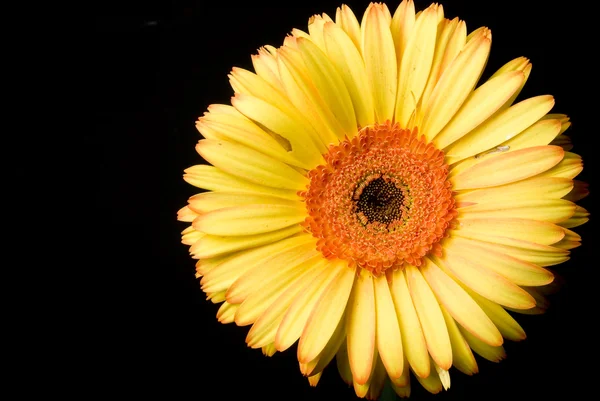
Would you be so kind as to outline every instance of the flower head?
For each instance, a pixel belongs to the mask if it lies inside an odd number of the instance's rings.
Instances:
[[[571,123],[564,114],[548,114],[555,103],[551,96],[543,95],[515,102],[530,73],[532,64],[523,56],[507,63],[484,82],[479,82],[491,48],[491,31],[484,26],[467,34],[466,24],[458,18],[446,19],[441,5],[434,4],[417,14],[412,1],[404,0],[392,14],[385,4],[370,3],[360,22],[347,6],[338,7],[334,20],[325,14],[309,18],[308,33],[294,28],[281,47],[264,46],[252,57],[254,72],[234,67],[229,77],[235,93],[230,105],[212,105],[196,124],[203,137],[196,151],[209,163],[188,168],[184,180],[206,191],[192,197],[179,212],[179,219],[192,224],[182,232],[182,242],[190,247],[202,288],[212,302],[221,304],[217,316],[219,322],[250,326],[246,343],[270,356],[297,343],[300,370],[314,386],[334,357],[341,376],[362,397],[376,399],[387,380],[400,396],[410,395],[411,376],[433,394],[450,387],[450,367],[469,375],[479,371],[474,354],[495,362],[504,358],[503,340],[524,340],[525,334],[510,312],[537,314],[544,311],[543,289],[554,280],[547,267],[567,261],[570,250],[580,244],[581,237],[570,229],[587,222],[587,211],[574,203],[587,194],[586,184],[574,179],[584,167],[564,133]]]

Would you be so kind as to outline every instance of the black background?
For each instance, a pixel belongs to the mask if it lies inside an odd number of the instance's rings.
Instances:
[[[215,316],[218,306],[206,301],[194,276],[194,262],[180,241],[180,233],[187,225],[176,221],[176,213],[197,190],[182,180],[183,169],[202,161],[193,148],[200,137],[193,124],[211,103],[227,103],[233,94],[226,77],[232,66],[251,69],[250,55],[265,43],[279,46],[293,26],[305,30],[310,15],[325,12],[334,17],[338,1],[267,2],[263,0],[238,4],[227,2],[150,2],[107,4],[97,10],[98,55],[95,78],[98,96],[94,134],[86,136],[92,146],[101,148],[102,183],[110,189],[98,207],[109,214],[106,246],[100,257],[106,257],[104,272],[115,287],[107,289],[103,303],[114,307],[105,339],[118,352],[106,384],[119,383],[119,393],[135,397],[155,396],[166,399],[355,400],[354,391],[343,384],[334,365],[327,368],[317,388],[311,388],[299,372],[294,348],[268,359],[243,343],[248,329],[217,323]],[[561,291],[552,297],[552,307],[546,315],[517,317],[529,336],[524,342],[504,344],[509,357],[497,365],[478,358],[480,373],[470,378],[453,370],[451,391],[432,396],[413,380],[412,400],[564,398],[583,399],[595,386],[597,333],[593,327],[598,312],[593,277],[598,264],[592,257],[594,220],[576,230],[585,238],[583,246],[574,250],[572,259],[555,270],[565,282]],[[458,16],[467,22],[468,32],[485,24],[493,31],[493,46],[484,79],[506,62],[518,56],[530,57],[534,69],[520,98],[552,93],[557,99],[553,112],[567,113],[574,123],[569,132],[587,167],[579,178],[593,183],[597,164],[597,149],[591,139],[599,133],[593,123],[597,81],[591,74],[598,35],[592,34],[591,11],[576,7],[576,2],[551,3],[547,1],[499,2],[450,0],[443,3],[447,18]],[[368,1],[348,1],[360,20]],[[594,194],[579,203],[591,210]],[[430,2],[416,1],[417,9],[424,9]],[[393,13],[398,2],[388,4]]]

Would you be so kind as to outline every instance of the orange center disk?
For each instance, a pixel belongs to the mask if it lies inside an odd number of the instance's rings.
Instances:
[[[318,238],[317,247],[327,259],[340,258],[370,271],[375,275],[379,275],[389,268],[398,268],[407,263],[418,266],[427,253],[441,254],[439,243],[456,214],[451,185],[447,178],[448,165],[444,163],[444,153],[417,136],[417,130],[400,129],[397,125],[382,124],[365,128],[355,137],[330,148],[325,157],[326,162],[307,173],[311,183],[300,195],[304,198],[309,215],[303,223],[304,228]]]

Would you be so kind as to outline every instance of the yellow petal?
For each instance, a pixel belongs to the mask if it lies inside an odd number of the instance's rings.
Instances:
[[[283,138],[288,144],[287,149],[293,152],[298,160],[302,160],[306,166],[313,168],[323,162],[322,154],[326,149],[318,134],[306,118],[295,108],[288,107],[287,103],[280,103],[272,104],[253,96],[245,94],[237,93],[231,100],[232,104],[244,115],[266,131],[271,133],[276,138]]]
[[[397,379],[401,377],[403,370],[403,363],[404,359],[400,329],[395,309],[388,282],[385,274],[378,277],[374,278],[375,288],[376,326],[376,334],[377,346],[381,360],[391,380]]]
[[[306,256],[294,260],[270,272],[261,282],[262,290],[252,292],[241,304],[236,314],[235,319],[236,324],[240,326],[244,326],[255,322],[272,303],[280,297],[282,293],[298,283],[303,275],[308,273],[312,270],[321,266],[319,262],[323,259],[319,252],[315,251],[313,256],[303,260]],[[272,264],[278,263],[278,260],[270,260]]]
[[[254,323],[248,333],[246,340],[249,347],[258,348],[275,341],[275,337],[279,326],[282,321],[287,310],[297,296],[299,294],[306,291],[315,281],[319,275],[330,276],[327,271],[328,261],[322,258],[309,269],[288,288],[279,295]],[[273,291],[270,289],[265,291],[267,294]]]
[[[241,303],[260,287],[261,284],[268,278],[277,275],[280,277],[291,270],[299,264],[313,257],[318,252],[315,248],[314,238],[309,235],[302,235],[284,240],[289,245],[281,252],[270,256],[261,261],[259,265],[243,273],[229,288],[226,295],[228,303]]]
[[[392,281],[391,292],[395,307],[402,337],[403,345],[403,349],[410,365],[415,374],[421,377],[427,377],[430,373],[429,355],[422,328],[410,294],[406,278],[403,270],[398,269],[392,273]]]
[[[302,374],[309,376],[320,372],[328,365],[338,352],[343,343],[345,346],[346,333],[345,316],[342,316],[337,325],[336,329],[324,348],[319,355],[307,364],[300,363],[300,367]]]
[[[275,242],[285,238],[289,237],[302,231],[301,225],[294,225],[289,227],[274,231],[260,234],[239,236],[223,236],[205,235],[195,243],[189,252],[196,258],[210,258],[259,246]]]
[[[437,6],[434,4],[426,9],[416,20],[414,30],[409,38],[399,66],[398,86],[394,118],[401,126],[406,127],[418,104],[428,79],[432,64],[436,43],[437,27],[438,23],[437,18]]]
[[[473,351],[482,357],[492,362],[498,362],[504,359],[506,355],[504,348],[501,346],[491,346],[481,341],[475,337],[463,328],[459,327],[460,330],[463,336]]]
[[[560,147],[548,145],[528,148],[501,154],[483,161],[450,178],[454,190],[476,189],[506,184],[528,178],[545,171],[558,164],[562,159],[564,155],[564,151]]]
[[[522,72],[517,71],[515,72],[509,72],[489,80],[474,91],[465,101],[461,107],[447,125],[432,139],[437,148],[442,149],[451,144],[484,122],[500,108],[520,86],[524,78]]]
[[[472,375],[478,372],[478,367],[473,354],[468,344],[462,335],[455,321],[443,305],[439,306],[443,314],[448,331],[452,347],[453,361],[453,366],[463,373],[468,375]]]
[[[554,97],[547,95],[543,96],[539,96],[524,100],[491,118],[487,121],[473,130],[449,147],[445,149],[447,161],[450,164],[461,160],[492,148],[501,144],[529,127],[537,121],[553,107],[554,103]]]
[[[526,219],[509,218],[469,219],[460,219],[456,227],[451,233],[452,236],[457,235],[466,238],[477,240],[492,242],[498,237],[505,237],[514,239],[534,242],[543,245],[550,245],[559,241],[564,237],[564,231],[558,226],[552,223]]]
[[[413,32],[415,21],[415,11],[414,2],[411,0],[409,1],[402,1],[394,13],[390,27],[395,47],[395,50],[397,65],[400,65],[403,55],[408,43],[409,38]]]
[[[288,165],[240,144],[224,141],[202,140],[197,144],[196,149],[201,156],[210,163],[228,173],[258,184],[282,189],[303,190],[308,183],[308,179],[297,171]]]
[[[213,192],[204,192],[190,197],[188,201],[189,207],[194,211],[199,214],[205,213],[219,209],[230,207],[262,204],[277,205],[298,206],[302,204],[301,202],[288,200],[277,197],[257,194],[237,193]]]
[[[430,260],[421,267],[421,271],[440,303],[451,315],[454,319],[474,335],[490,345],[498,346],[503,342],[501,334],[493,323],[472,298],[451,278],[432,262]]]
[[[531,72],[532,65],[526,57],[520,57],[510,61],[503,66],[495,73],[494,73],[490,79],[500,75],[507,72],[522,72],[524,78],[520,86],[498,111],[498,113],[510,107],[518,96],[525,85]]]
[[[323,293],[310,315],[301,335],[298,347],[298,360],[302,363],[307,363],[317,357],[324,348],[334,332],[346,308],[354,282],[355,276],[355,269],[348,268],[342,269],[340,273],[327,289]]]
[[[256,184],[229,174],[213,166],[205,165],[196,165],[185,170],[184,180],[194,186],[208,190],[228,192],[261,194],[294,200],[299,200],[300,198],[295,190],[280,189]]]
[[[256,54],[251,56],[253,66],[258,76],[259,76],[266,81],[275,88],[282,90],[281,83],[279,79],[279,76],[276,58],[264,48],[259,48],[257,56]]]
[[[571,202],[560,199],[544,199],[540,200],[528,199],[523,200],[517,200],[508,205],[506,202],[500,202],[477,204],[459,209],[459,218],[477,218],[481,219],[488,218],[507,218],[530,219],[555,223],[565,221],[575,213],[576,205]]]
[[[446,370],[450,368],[452,364],[452,353],[449,336],[445,324],[444,319],[439,307],[438,301],[418,268],[414,266],[410,265],[405,268],[409,290],[423,330],[429,353],[438,366]],[[431,263],[425,258],[424,265]]]
[[[365,384],[370,378],[374,362],[374,357],[376,337],[376,318],[374,288],[373,277],[366,271],[362,268],[358,273],[349,303],[346,323],[348,355],[350,365],[354,382],[361,384]]]
[[[582,207],[577,205],[575,209],[575,213],[571,217],[566,220],[557,223],[561,226],[565,228],[570,228],[577,227],[589,221],[589,213],[586,209]]]
[[[277,331],[275,341],[275,345],[278,351],[283,351],[292,346],[301,335],[314,308],[324,291],[342,274],[348,269],[347,263],[342,261],[329,262],[326,271],[320,275],[303,291],[296,296],[286,313]]]
[[[290,247],[303,241],[308,241],[310,235],[304,235],[303,238],[296,237],[286,239],[270,244],[250,250],[237,253],[220,261],[216,267],[206,272],[201,281],[202,291],[209,292],[214,292],[227,289],[243,274],[252,268],[263,263],[270,257],[286,251]]]
[[[417,376],[416,377],[419,382],[423,387],[424,389],[433,394],[437,394],[442,390],[443,386],[439,376],[436,369],[431,369],[431,373],[428,377],[424,378]],[[435,363],[432,359],[431,363],[434,365]]]
[[[508,146],[511,151],[536,146],[541,146],[550,144],[553,140],[558,135],[561,128],[561,124],[559,120],[555,119],[542,119],[512,138],[500,144],[500,146]]]
[[[219,309],[217,314],[217,318],[220,323],[225,324],[233,323],[234,321],[235,314],[239,306],[238,304],[231,304],[225,301]]]
[[[572,179],[578,175],[583,169],[583,164],[581,156],[570,152],[564,152],[564,158],[557,164],[553,167],[541,173],[540,176],[545,177],[560,177],[570,179]]]
[[[445,241],[443,245],[445,250],[443,261],[436,257],[435,262],[440,268],[446,268],[464,284],[476,292],[485,297],[502,305],[513,307],[519,309],[528,309],[535,306],[535,302],[531,296],[525,291],[504,277],[489,269],[482,269],[477,260],[471,259],[469,255],[464,253],[462,246],[453,246],[452,242],[457,238],[451,238]]]
[[[481,269],[488,269],[504,277],[518,285],[525,286],[540,286],[548,284],[553,281],[554,277],[552,273],[532,263],[525,262],[510,255],[495,251],[492,247],[486,246],[480,242],[458,237],[453,237],[446,243],[453,247],[457,247],[471,259],[476,260]]]
[[[317,89],[311,80],[311,76],[299,50],[286,46],[282,46],[278,51],[278,58],[279,68],[282,84],[289,99],[307,117],[314,128],[319,134],[320,139],[325,146],[339,142],[338,139],[341,134],[342,128],[336,120],[323,99],[317,91]],[[296,47],[301,39],[296,40]]]
[[[193,221],[194,228],[205,233],[219,236],[246,236],[270,232],[282,229],[302,222],[306,217],[306,211],[303,206],[297,207],[278,205],[247,205],[249,206],[234,207],[219,209],[199,216]]]
[[[365,66],[359,51],[352,43],[351,39],[338,25],[331,23],[326,23],[324,27],[324,40],[328,56],[340,75],[352,101],[352,105],[355,111],[358,124],[363,127],[375,123],[373,99],[370,86],[367,78]]]
[[[573,189],[573,181],[565,178],[535,176],[527,179],[507,184],[498,186],[458,193],[455,197],[456,202],[461,203],[471,203],[469,202],[481,203],[504,200],[510,201],[516,198],[523,199],[561,199]]]
[[[476,241],[481,246],[488,247],[494,250],[511,255],[519,259],[530,263],[534,263],[540,266],[550,266],[562,263],[569,259],[569,252],[563,249],[558,248],[555,243],[551,246],[538,244],[533,242],[505,237],[498,237],[490,236],[485,238],[468,238]],[[452,236],[458,235],[460,231],[453,231]]]
[[[382,359],[378,359],[373,372],[369,381],[369,386],[367,394],[367,398],[371,400],[375,400],[379,399],[381,393],[387,378],[386,370],[381,360]]]
[[[396,99],[397,79],[398,73],[393,38],[382,5],[373,3],[366,12],[364,22],[362,26],[362,52],[365,63],[367,76],[373,93],[376,120],[382,123],[393,118],[394,112],[394,104]]]
[[[336,133],[339,140],[347,136],[353,135],[357,129],[356,119],[350,96],[340,75],[325,53],[309,40],[299,38],[297,42],[310,77],[322,98],[331,111],[337,123],[341,126],[342,130]]]
[[[501,332],[503,337],[513,341],[520,341],[526,339],[526,334],[520,325],[510,316],[506,310],[499,305],[491,301],[486,299],[471,291],[470,293],[473,298],[485,312],[494,323],[500,332]],[[496,344],[488,344],[492,346]]]
[[[344,341],[340,347],[336,356],[336,364],[340,375],[344,382],[350,386],[353,383],[352,374],[348,358],[348,351],[346,342]]]
[[[360,25],[354,13],[348,6],[344,4],[336,9],[336,25],[340,26],[352,41],[356,48],[359,50],[361,49],[361,30]]]
[[[187,206],[185,206],[180,209],[179,209],[177,213],[177,217],[178,221],[187,222],[192,222],[198,215],[199,214]]]
[[[443,73],[424,109],[424,118],[420,132],[429,139],[434,138],[450,120],[473,90],[480,76],[487,61],[491,44],[491,31],[483,29],[480,34],[471,40]]]

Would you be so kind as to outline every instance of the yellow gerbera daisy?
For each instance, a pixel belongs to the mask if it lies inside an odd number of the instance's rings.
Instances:
[[[545,267],[562,263],[582,238],[570,229],[587,222],[588,211],[573,203],[587,194],[586,184],[573,180],[584,168],[564,132],[571,124],[564,114],[548,114],[555,103],[550,95],[539,96],[513,103],[530,75],[531,63],[523,56],[507,63],[485,82],[477,86],[490,52],[491,32],[484,26],[468,34],[464,20],[444,18],[442,5],[434,4],[417,14],[412,0],[404,0],[392,14],[385,4],[370,3],[360,22],[346,5],[337,9],[335,21],[325,14],[311,17],[307,33],[295,28],[280,47],[265,46],[252,56],[254,72],[234,67],[229,77],[235,93],[230,105],[212,105],[196,124],[203,137],[196,150],[210,164],[187,168],[184,180],[207,191],[193,196],[177,216],[192,225],[183,231],[183,243],[189,245],[203,290],[214,303],[222,303],[217,315],[219,322],[250,326],[246,343],[269,356],[296,344],[301,372],[316,386],[324,368],[335,358],[341,376],[362,397],[375,399],[387,380],[401,397],[410,394],[410,372],[432,394],[450,386],[450,367],[469,375],[478,371],[473,352],[494,362],[504,358],[503,340],[524,340],[525,332],[507,311],[536,314],[544,310],[543,289],[554,277]]]

